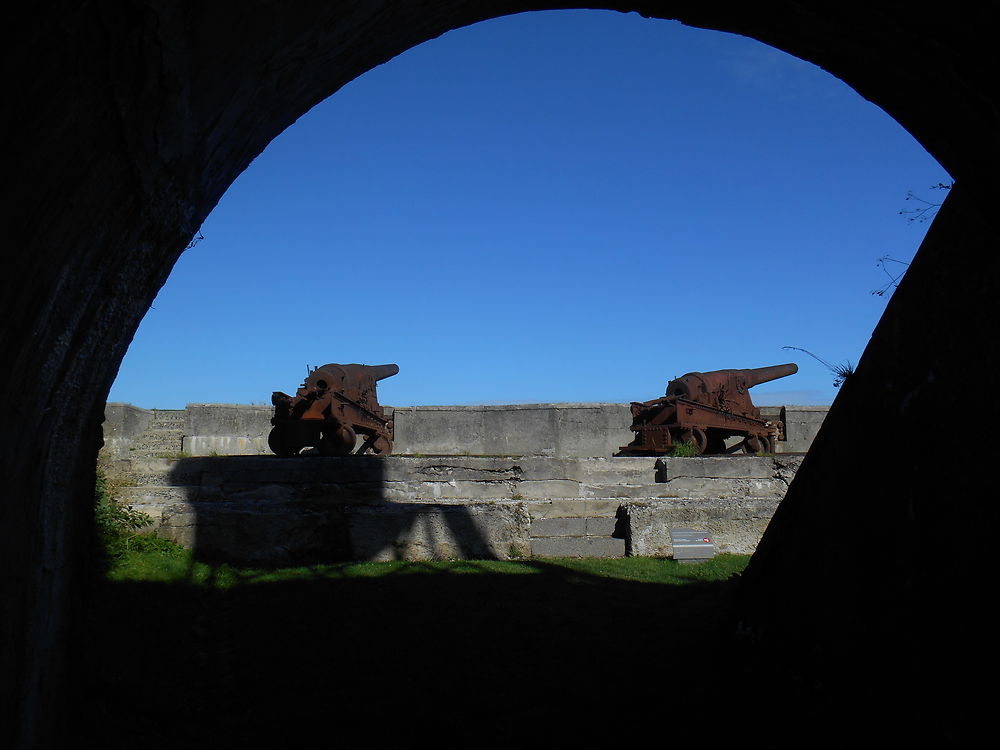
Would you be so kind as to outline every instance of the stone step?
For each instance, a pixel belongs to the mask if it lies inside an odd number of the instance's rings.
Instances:
[[[532,557],[549,557],[612,558],[625,557],[626,551],[625,540],[608,537],[548,537],[544,538],[530,538],[530,545]]]
[[[529,540],[533,557],[624,557],[626,552],[624,534],[619,538],[614,537],[618,522],[615,517],[599,516],[601,517],[566,517],[533,519],[529,527]]]
[[[177,454],[182,450],[183,442],[183,429],[164,429],[145,432],[133,441],[129,447],[128,453],[131,458],[148,457],[154,457],[158,454]]]
[[[175,424],[181,426],[185,425],[187,412],[184,410],[164,410],[154,409],[152,412],[151,425],[158,425]]]
[[[536,501],[524,501],[532,521],[547,519],[588,517],[589,518],[602,518],[615,517],[622,502],[620,498],[610,497],[606,498],[588,498],[556,499]]]
[[[159,522],[165,509],[174,505],[188,503],[197,497],[198,487],[134,486],[119,488],[118,495],[119,501],[149,515],[155,524]]]
[[[176,454],[182,451],[186,424],[186,412],[182,410],[151,410],[149,421],[144,430],[133,438],[128,445],[127,451],[128,457],[154,457],[159,454]]]
[[[610,537],[614,533],[616,525],[616,517],[565,517],[561,518],[544,518],[531,521],[530,534],[531,538],[554,537],[598,537],[603,536]]]

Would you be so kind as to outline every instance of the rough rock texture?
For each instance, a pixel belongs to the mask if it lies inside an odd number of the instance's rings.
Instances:
[[[351,3],[218,0],[212,3],[130,0],[88,3],[56,1],[9,8],[4,59],[6,106],[2,121],[7,182],[17,188],[4,204],[7,253],[0,288],[0,348],[5,358],[0,391],[7,414],[0,442],[5,614],[0,623],[4,746],[52,746],[70,723],[50,721],[65,709],[90,552],[91,491],[104,400],[131,336],[185,245],[234,179],[275,136],[316,103],[365,71],[423,40],[477,20],[525,9],[571,5],[494,0],[361,0]],[[776,0],[772,4],[680,1],[602,4],[747,35],[814,62],[837,75],[905,126],[957,181],[851,380],[844,388],[748,573],[737,620],[757,643],[785,654],[807,685],[821,684],[823,671],[872,654],[892,654],[877,690],[905,692],[921,709],[924,692],[911,690],[916,663],[933,667],[937,684],[962,686],[964,665],[995,658],[995,651],[973,648],[984,633],[969,603],[991,588],[989,548],[968,538],[996,526],[998,506],[987,497],[993,474],[971,461],[957,477],[935,474],[918,454],[934,444],[979,451],[995,430],[998,354],[993,322],[1000,283],[994,221],[1000,152],[994,4],[947,4],[927,13],[903,3],[812,3]],[[882,531],[880,546],[847,532],[860,519]],[[873,434],[890,450],[874,460],[858,437]],[[941,532],[951,527],[971,530],[955,537]],[[937,549],[934,566],[920,555]],[[967,612],[961,619],[936,613]]]
[[[697,526],[713,532],[720,552],[752,553],[802,457],[609,458],[352,456],[340,458],[253,456],[124,459],[104,464],[117,478],[124,501],[152,517],[158,534],[195,550],[205,560],[272,565],[358,560],[467,558],[502,559],[531,556],[621,557],[628,553],[650,556],[670,555],[660,530],[647,525]]]
[[[673,557],[673,547],[670,532],[671,528],[693,528],[709,532],[715,543],[716,553],[753,554],[780,500],[766,497],[755,497],[728,500],[680,498],[668,501],[633,501],[623,504],[622,511],[628,533],[625,549],[630,556]]]

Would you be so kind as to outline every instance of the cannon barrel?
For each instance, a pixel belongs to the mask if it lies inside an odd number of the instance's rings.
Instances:
[[[385,365],[371,366],[367,366],[373,378],[377,381],[398,374],[400,368],[395,364],[383,364]]]
[[[321,374],[326,373],[333,378],[334,382],[329,384],[335,388],[344,386],[349,382],[362,383],[368,376],[377,381],[399,374],[399,367],[395,364],[386,364],[377,366],[358,364],[343,364],[329,363],[316,368],[309,376],[309,381],[324,376]],[[343,378],[348,379],[339,385],[335,385]]]
[[[729,382],[734,380],[742,383],[742,387],[748,389],[756,385],[794,374],[798,371],[797,365],[792,363],[767,367],[744,369],[732,369],[703,372],[690,372],[668,383],[666,395],[687,398],[695,398],[697,393],[707,394],[720,391]]]
[[[771,381],[797,373],[798,369],[797,365],[793,363],[784,364],[765,367],[729,371],[735,376],[740,376],[746,379],[747,387],[752,387],[759,384]]]

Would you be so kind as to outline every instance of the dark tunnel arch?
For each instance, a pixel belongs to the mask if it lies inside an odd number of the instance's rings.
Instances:
[[[20,32],[4,52],[11,107],[4,119],[10,182],[19,188],[7,207],[9,257],[2,282],[5,424],[2,525],[10,541],[3,550],[10,615],[2,621],[5,724],[25,746],[56,731],[44,718],[66,699],[71,677],[72,645],[89,545],[89,496],[104,399],[136,327],[184,246],[233,180],[266,145],[300,115],[372,66],[446,31],[507,13],[578,6],[563,3],[469,2],[256,3],[177,4],[148,1],[91,6],[65,2],[14,12],[9,24]],[[976,499],[988,484],[986,468],[972,467],[948,486],[956,500],[942,511],[935,502],[944,487],[931,481],[908,449],[929,432],[920,415],[961,413],[968,369],[996,385],[997,353],[989,323],[999,281],[989,218],[995,199],[997,104],[992,79],[994,13],[986,6],[913,13],[905,5],[771,3],[765,8],[738,3],[646,2],[600,4],[604,9],[630,11],[751,37],[822,66],[889,113],[956,179],[956,185],[877,329],[855,376],[845,389],[747,573],[737,617],[742,629],[791,652],[809,642],[830,645],[800,669],[819,669],[840,657],[838,633],[846,629],[872,644],[913,613],[914,555],[932,542],[937,524],[963,522],[978,528],[996,522],[996,511]],[[897,583],[848,587],[828,576],[808,579],[795,563],[823,551],[848,565],[861,543],[844,543],[841,495],[848,483],[853,503],[868,501],[873,520],[891,531],[876,557],[896,574]],[[878,467],[867,466],[850,447],[874,423],[889,446]],[[961,421],[963,444],[989,444],[988,419]],[[975,571],[979,553],[962,547],[941,580],[962,564]],[[870,624],[888,593],[900,611]],[[933,637],[924,624],[907,632],[910,640]],[[802,593],[793,610],[786,600],[792,590]]]

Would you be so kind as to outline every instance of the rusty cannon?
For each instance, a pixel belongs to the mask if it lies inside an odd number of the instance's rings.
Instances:
[[[324,456],[346,456],[354,451],[358,434],[365,437],[357,451],[359,455],[370,450],[377,454],[391,453],[394,436],[394,424],[377,401],[376,382],[399,373],[397,364],[372,366],[357,364],[335,364],[331,363],[308,370],[307,377],[294,396],[276,391],[271,395],[274,409],[268,441],[269,446],[276,455],[286,457],[296,455],[305,447],[314,447]]]
[[[746,453],[773,452],[776,440],[783,435],[783,424],[763,419],[758,408],[753,405],[749,392],[753,386],[791,375],[799,370],[795,363],[752,369],[735,369],[688,373],[668,383],[665,396],[650,401],[630,403],[633,422],[630,429],[636,433],[634,440],[628,445],[620,447],[618,455],[664,455],[673,451],[673,446],[686,442],[692,444],[698,453],[718,454],[741,450]],[[729,449],[726,445],[726,439],[740,436],[741,441]]]

